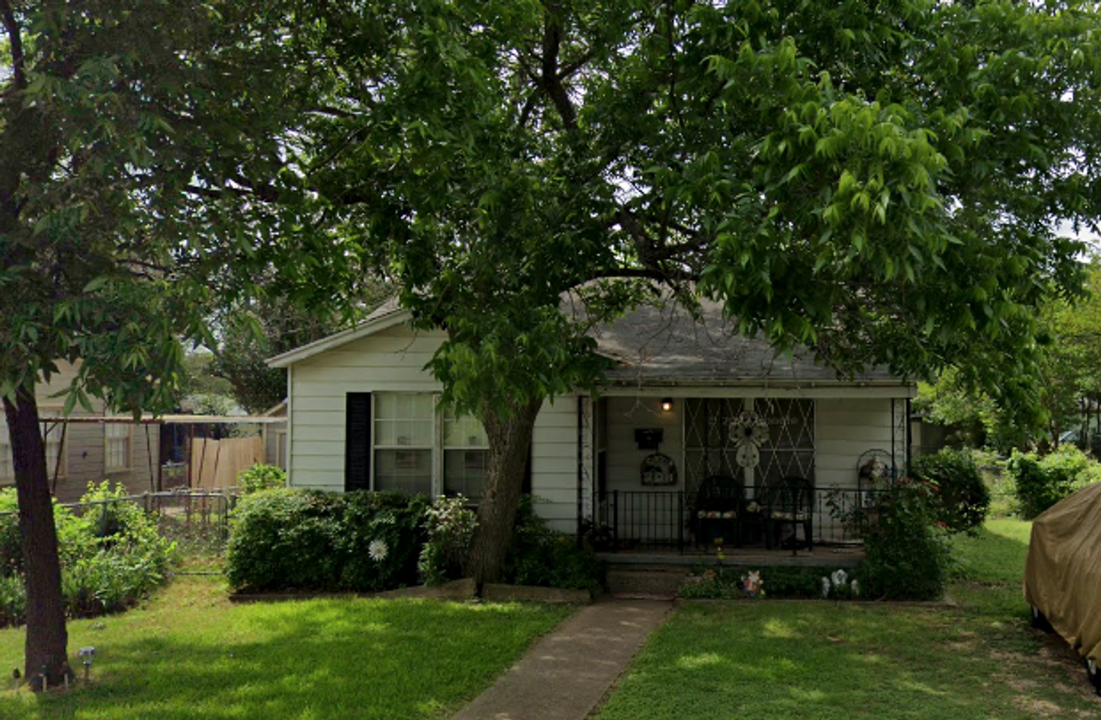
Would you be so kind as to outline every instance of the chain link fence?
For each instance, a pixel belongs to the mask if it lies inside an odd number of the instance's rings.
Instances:
[[[123,503],[130,503],[138,506],[155,519],[158,529],[162,535],[177,542],[182,548],[209,551],[220,551],[229,537],[229,516],[238,499],[237,494],[221,491],[191,490],[150,492],[102,500],[59,504],[75,515],[107,523],[111,506]]]

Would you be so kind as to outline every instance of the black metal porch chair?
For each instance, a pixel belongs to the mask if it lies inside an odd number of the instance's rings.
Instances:
[[[691,506],[690,521],[697,546],[708,544],[721,537],[725,543],[731,543],[736,547],[742,547],[741,520],[744,511],[745,492],[743,481],[729,476],[713,475],[704,479]]]
[[[779,543],[781,529],[790,526],[792,534],[791,538],[793,554],[800,546],[798,539],[798,528],[802,526],[804,537],[803,543],[808,550],[813,550],[813,487],[807,479],[800,477],[787,477],[770,488],[767,494],[765,516],[765,531],[766,549],[771,550],[773,545]]]

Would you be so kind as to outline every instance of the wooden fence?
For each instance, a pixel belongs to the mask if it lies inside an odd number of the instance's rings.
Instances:
[[[263,439],[259,437],[219,439],[218,440],[195,438],[192,443],[190,461],[191,474],[190,487],[205,489],[227,488],[236,486],[237,475],[255,464],[264,462],[264,446]]]

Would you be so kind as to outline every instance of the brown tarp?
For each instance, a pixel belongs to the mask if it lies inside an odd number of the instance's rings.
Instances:
[[[1036,518],[1032,528],[1024,581],[1024,596],[1027,601],[1045,615],[1055,630],[1082,656],[1101,662],[1101,483],[1095,483],[1071,495]]]

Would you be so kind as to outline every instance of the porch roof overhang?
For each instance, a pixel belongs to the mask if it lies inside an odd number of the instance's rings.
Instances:
[[[777,397],[832,398],[844,397],[912,399],[917,395],[917,384],[895,381],[839,382],[804,382],[698,381],[649,379],[644,383],[625,381],[608,383],[599,387],[599,395],[609,397],[735,398],[744,397]]]

